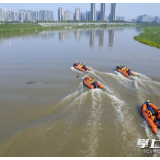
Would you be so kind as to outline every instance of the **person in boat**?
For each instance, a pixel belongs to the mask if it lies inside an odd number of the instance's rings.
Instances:
[[[94,78],[92,84],[93,84],[96,89],[97,87],[97,83],[95,79]]]
[[[92,78],[90,77],[88,77],[88,83],[91,84],[92,84]]]
[[[154,114],[155,116],[155,112],[151,106],[151,104],[150,100],[146,100],[148,101],[144,103],[147,105],[147,109],[151,111],[153,115]]]
[[[116,69],[120,69],[120,65],[117,65]]]
[[[74,66],[78,66],[77,60],[73,65]]]
[[[78,66],[80,67],[82,65],[79,61]]]
[[[86,82],[88,79],[88,77],[86,75],[85,78]]]
[[[93,77],[92,79],[92,77],[88,77],[88,83],[92,84]]]
[[[81,67],[81,68],[85,69],[83,68],[84,66],[84,64],[82,62]]]
[[[87,83],[90,83],[90,77],[85,76],[85,79]]]
[[[150,119],[154,122],[156,122],[156,116],[154,116],[150,110],[147,110],[148,115]]]
[[[119,65],[115,68],[119,69],[122,69],[122,66]]]
[[[84,63],[82,68],[86,70],[87,70],[85,63]]]
[[[130,75],[131,75],[131,68],[130,68],[126,70],[127,74]]]
[[[126,71],[127,68],[124,66],[122,69],[122,71]]]

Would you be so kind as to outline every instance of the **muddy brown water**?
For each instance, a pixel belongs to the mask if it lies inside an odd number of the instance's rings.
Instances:
[[[128,156],[160,156],[156,154],[150,154],[144,153],[144,149],[137,148],[138,139],[160,139],[160,129],[158,135],[154,135],[141,115],[140,111],[142,103],[148,99],[156,105],[160,107],[160,50],[134,41],[133,37],[141,32],[136,28],[114,28],[100,29],[86,29],[51,31],[45,31],[38,33],[11,37],[9,38],[0,38],[0,139],[0,156],[60,156]],[[85,75],[93,77],[104,85],[104,89],[89,90],[87,87],[83,86],[82,80]],[[130,67],[136,73],[135,77],[126,78],[114,69],[118,64]],[[91,67],[91,72],[83,73],[74,69],[71,65],[76,61],[86,63],[87,66]]]

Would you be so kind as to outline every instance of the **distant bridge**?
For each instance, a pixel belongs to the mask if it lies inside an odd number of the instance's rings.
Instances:
[[[115,23],[106,23],[108,22],[104,23],[106,22],[100,23],[94,23],[80,22],[74,22],[76,23],[68,22],[65,23],[61,22],[63,23],[56,22],[58,23],[54,22],[56,23],[37,23],[45,27],[58,26],[74,26],[89,25],[98,25],[96,26],[105,25],[137,25],[134,23],[124,23],[126,22],[122,23],[117,23],[119,22]]]

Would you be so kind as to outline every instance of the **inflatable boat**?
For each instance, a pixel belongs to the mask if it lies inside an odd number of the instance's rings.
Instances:
[[[83,64],[79,63],[74,63],[73,66],[74,68],[81,71],[86,72],[86,70],[90,71],[90,68],[86,66],[84,65],[86,64],[81,63]]]
[[[145,102],[142,106],[141,112],[148,124],[152,131],[156,134],[158,133],[158,129],[157,127],[159,126],[160,116],[160,110],[157,106],[152,103],[150,104],[152,105],[150,105],[153,110],[154,113],[151,113],[151,116],[149,112],[151,111],[148,109],[147,110],[147,105]],[[156,120],[155,118],[156,116]]]
[[[98,81],[94,81],[96,80],[90,77],[85,77],[83,80],[83,84],[91,89],[99,88],[103,88],[102,83],[101,85]]]
[[[135,76],[135,75],[132,71],[128,72],[128,68],[127,68],[123,70],[123,66],[118,65],[117,68],[116,66],[117,71],[121,73],[127,77],[129,77],[131,75]]]

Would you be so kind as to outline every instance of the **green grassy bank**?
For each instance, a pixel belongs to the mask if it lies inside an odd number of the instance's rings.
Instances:
[[[29,32],[37,30],[39,31],[42,30],[54,30],[65,29],[65,27],[67,27],[68,30],[70,28],[68,28],[69,26],[56,26],[48,27],[44,27],[36,23],[26,23],[24,24],[0,24],[0,34],[13,33],[18,33]],[[93,25],[89,25],[71,26],[70,27],[74,29],[83,28],[95,28],[99,27],[100,28],[115,27],[128,27],[131,25],[123,25],[119,24],[121,25],[103,25],[99,26]]]
[[[115,25],[107,25],[98,26],[94,25],[74,26],[67,26],[69,25],[63,26],[56,26],[48,27],[44,27],[36,23],[28,23],[23,24],[0,24],[0,44],[2,38],[2,41],[11,37],[24,36],[28,35],[35,34],[35,35],[43,31],[48,30],[64,30],[77,29],[81,29],[98,28],[103,28],[112,27],[116,27]],[[128,25],[123,25],[123,28],[124,27],[128,27]],[[117,27],[121,27],[122,27],[122,25],[117,25]]]
[[[35,30],[37,29],[41,29],[41,30],[45,28],[40,25],[35,23],[29,23],[27,24],[0,24],[0,34],[6,33],[10,33],[21,32],[21,33],[27,31]]]
[[[144,33],[140,33],[139,35],[134,37],[134,39],[144,44],[146,44],[150,46],[154,46],[155,47],[160,48],[160,27],[148,27],[150,28],[145,28],[141,31],[144,31]]]

